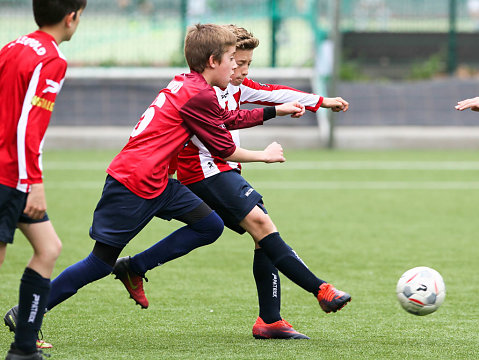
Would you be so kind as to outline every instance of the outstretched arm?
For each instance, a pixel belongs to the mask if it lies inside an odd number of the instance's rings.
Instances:
[[[338,112],[342,111],[345,112],[347,111],[349,107],[349,103],[340,97],[331,98],[327,98],[325,97],[321,105],[322,108],[329,108],[334,112]]]
[[[462,111],[467,109],[471,109],[473,111],[479,111],[479,97],[475,97],[475,98],[466,99],[458,102],[456,106],[455,107],[457,110]]]
[[[287,159],[284,158],[282,146],[278,142],[274,142],[269,145],[262,151],[252,151],[237,147],[233,153],[228,157],[224,159],[228,161],[241,162],[261,162],[268,163],[283,162]]]
[[[263,105],[277,105],[293,101],[297,101],[305,105],[307,111],[316,112],[319,107],[328,108],[335,112],[344,111],[348,111],[349,103],[340,97],[328,98],[317,95],[316,94],[308,93],[284,85],[266,84],[258,83],[246,77],[240,87],[241,91],[240,100],[241,103],[253,103]]]

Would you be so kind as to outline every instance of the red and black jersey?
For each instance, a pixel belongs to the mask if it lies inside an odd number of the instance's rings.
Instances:
[[[131,134],[128,142],[122,150],[113,160],[107,170],[109,174],[135,194],[146,199],[153,198],[161,194],[166,186],[168,179],[168,168],[171,162],[186,145],[193,135],[203,143],[210,153],[221,158],[229,157],[237,148],[227,128],[242,123],[253,125],[263,123],[263,109],[228,111],[222,108],[218,102],[215,91],[198,72],[178,75],[160,93],[143,115]]]
[[[297,101],[304,105],[308,111],[316,112],[322,103],[323,97],[314,94],[306,93],[296,89],[282,85],[266,84],[262,84],[246,78],[240,86],[229,84],[226,89],[215,88],[219,104],[226,109],[232,110],[239,109],[240,105],[246,103],[251,103],[265,105],[278,105],[289,102]],[[177,169],[177,177],[183,184],[189,184],[197,182],[224,171],[236,170],[241,171],[241,164],[235,162],[227,161],[209,152],[207,148],[198,137],[193,137],[186,147],[182,150],[178,157],[178,163],[172,166],[172,174]],[[227,129],[231,130],[231,135],[237,147],[240,146],[240,138],[238,129],[254,126],[250,123],[242,122],[227,124]]]
[[[67,62],[52,36],[42,31],[38,31],[21,37],[4,46],[0,52],[0,183],[27,193],[31,184],[42,183],[42,161],[41,157],[44,137],[54,106],[56,97],[62,87],[67,66]]]

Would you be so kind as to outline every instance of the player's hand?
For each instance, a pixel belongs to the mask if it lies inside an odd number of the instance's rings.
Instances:
[[[44,187],[42,183],[38,184],[31,184],[31,190],[28,194],[25,208],[23,212],[28,216],[33,219],[38,220],[43,218],[46,212],[46,202],[44,190]]]
[[[479,97],[475,97],[475,98],[466,99],[466,100],[459,101],[455,107],[457,110],[461,111],[465,110],[469,108],[473,111],[479,111]]]
[[[278,116],[282,116],[291,114],[291,117],[296,118],[298,118],[305,114],[305,109],[304,105],[303,105],[298,102],[288,102],[290,103],[285,103],[281,105],[276,106],[276,115]]]
[[[266,156],[265,157],[265,163],[269,163],[282,162],[286,161],[286,160],[283,154],[283,150],[282,146],[278,143],[277,142],[273,142],[265,148],[264,152]]]
[[[321,107],[325,108],[329,108],[334,112],[338,112],[342,111],[345,112],[347,111],[349,107],[349,103],[340,97],[330,98],[325,97],[322,102]]]

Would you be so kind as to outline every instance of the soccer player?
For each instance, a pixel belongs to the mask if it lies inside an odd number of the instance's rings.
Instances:
[[[268,215],[261,196],[240,174],[241,167],[238,162],[224,160],[210,153],[199,138],[194,137],[178,155],[177,177],[221,216],[227,227],[241,234],[248,232],[253,238],[255,245],[253,272],[257,288],[259,303],[259,316],[253,327],[253,335],[257,338],[267,338],[304,339],[308,337],[298,332],[280,316],[280,283],[278,268],[291,280],[313,294],[318,300],[323,310],[328,312],[340,310],[350,299],[349,294],[336,290],[333,286],[318,278],[310,271],[296,254],[281,238],[276,227]],[[240,103],[252,103],[268,105],[274,105],[292,101],[298,101],[306,106],[309,111],[315,111],[320,107],[329,108],[333,111],[347,111],[349,104],[342,98],[324,98],[318,95],[305,93],[289,87],[279,85],[261,84],[246,78],[252,59],[253,51],[259,44],[259,40],[243,28],[230,25],[226,26],[237,36],[235,59],[238,65],[227,87],[219,87],[215,88],[220,105],[230,110],[239,108]],[[119,259],[113,272],[123,283],[133,299],[144,308],[148,308],[148,301],[144,293],[142,280],[146,272],[164,261],[157,258],[159,256],[158,245],[153,245],[151,248],[131,258],[127,257]],[[237,130],[231,131],[234,141],[239,145],[239,135]],[[236,127],[227,126],[228,130],[242,127],[240,122]],[[161,254],[162,259],[168,256]],[[132,278],[134,285],[129,284]]]
[[[4,262],[6,251],[6,245],[13,242],[16,226],[20,229],[30,243],[34,251],[20,281],[18,313],[16,317],[17,332],[6,359],[43,359],[42,351],[37,349],[51,346],[37,338],[41,326],[45,308],[50,290],[50,278],[56,261],[61,251],[61,242],[48,217],[42,174],[42,151],[45,133],[49,123],[57,95],[63,83],[67,66],[66,59],[58,47],[61,42],[70,40],[77,28],[81,14],[86,6],[88,0],[33,0],[33,12],[35,21],[39,27],[37,31],[20,37],[4,46],[0,52],[0,159],[0,265]]]
[[[458,102],[456,106],[455,107],[457,110],[462,111],[467,109],[471,109],[473,111],[479,111],[479,97],[475,97],[475,98],[466,99]]]
[[[160,254],[167,254],[168,258],[160,258],[165,262],[186,254],[195,248],[212,243],[221,235],[224,225],[220,217],[205,203],[177,180],[168,177],[168,165],[194,134],[214,156],[233,161],[281,162],[285,160],[281,146],[275,142],[262,151],[250,151],[236,146],[225,126],[232,126],[239,122],[255,125],[275,116],[293,114],[300,117],[306,109],[300,103],[292,102],[274,107],[246,110],[226,111],[218,103],[213,86],[226,87],[236,65],[234,58],[236,38],[230,31],[218,25],[206,24],[190,28],[185,39],[185,54],[191,73],[178,75],[163,89],[141,117],[125,146],[109,165],[102,195],[94,212],[90,235],[95,242],[92,252],[84,259],[70,266],[52,281],[52,287],[47,306],[48,310],[72,296],[82,287],[111,273],[118,256],[126,244],[132,239],[155,217],[167,220],[175,219],[187,224],[162,240],[157,248]]]

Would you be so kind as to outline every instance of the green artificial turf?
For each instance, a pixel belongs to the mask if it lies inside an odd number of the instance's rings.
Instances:
[[[312,339],[306,341],[254,340],[250,331],[258,313],[256,291],[252,273],[253,243],[248,235],[241,236],[228,230],[213,244],[148,272],[149,282],[144,285],[151,305],[146,311],[135,306],[120,282],[111,276],[89,285],[46,315],[43,327],[45,340],[54,344],[52,359],[423,359],[479,359],[478,237],[479,181],[479,155],[473,151],[408,151],[366,152],[312,150],[308,151],[286,151],[287,162],[283,164],[247,164],[243,174],[263,196],[269,213],[286,242],[291,245],[315,274],[352,295],[352,302],[336,314],[323,314],[314,297],[281,276],[282,316]],[[44,156],[45,178],[49,215],[63,242],[63,250],[54,271],[54,277],[66,267],[88,255],[94,245],[88,234],[94,208],[100,197],[107,165],[115,154],[111,152],[47,151]],[[436,313],[419,318],[402,310],[395,296],[396,283],[403,271],[416,266],[429,266],[439,271],[445,280],[447,293],[444,304]],[[19,279],[32,249],[18,231],[13,245],[8,247],[6,260],[0,271],[0,315],[17,302]],[[181,225],[177,221],[167,222],[158,219],[153,221],[125,249],[122,255],[132,255],[147,248]],[[0,355],[5,354],[13,337],[5,326],[0,331]]]

